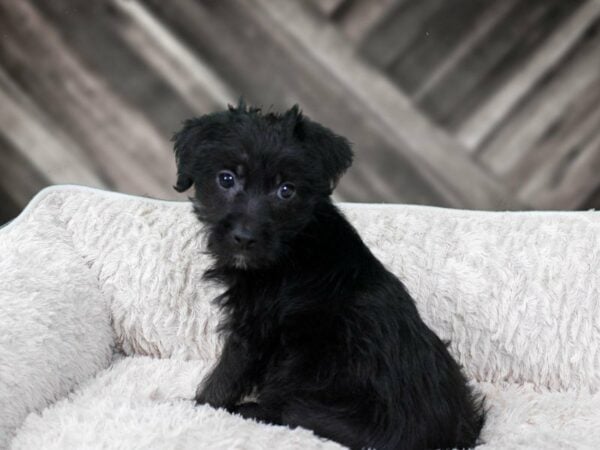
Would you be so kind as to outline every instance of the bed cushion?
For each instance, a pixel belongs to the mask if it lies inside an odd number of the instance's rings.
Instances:
[[[221,343],[215,331],[220,315],[210,302],[222,289],[201,279],[210,261],[204,250],[202,229],[187,202],[167,202],[66,185],[43,190],[14,222],[0,230],[0,358],[0,438],[9,443],[25,416],[29,414],[13,443],[15,448],[114,447],[126,442],[125,447],[196,448],[207,447],[248,448],[334,446],[305,431],[256,424],[204,406],[195,408],[190,400],[203,372],[216,360]],[[598,389],[600,385],[600,284],[596,272],[600,258],[600,215],[595,212],[533,212],[517,213],[464,211],[420,206],[340,204],[375,254],[406,283],[426,323],[442,337],[451,341],[450,351],[459,360],[472,383],[488,396],[489,419],[483,433],[487,448],[579,448],[600,446]]]

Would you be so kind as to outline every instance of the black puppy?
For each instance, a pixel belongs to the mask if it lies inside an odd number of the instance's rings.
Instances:
[[[265,113],[240,103],[237,107],[186,121],[182,130],[174,136],[178,173],[176,188],[180,193],[195,185],[194,211],[208,230],[208,247],[216,262],[205,276],[223,282],[228,290],[216,300],[225,313],[221,328],[226,340],[218,363],[199,388],[196,401],[269,423],[304,427],[352,448],[371,447],[382,449],[464,448],[476,445],[484,420],[481,401],[474,397],[460,369],[442,341],[422,322],[413,301],[400,281],[374,257],[354,229],[331,202],[330,195],[339,177],[352,163],[352,153],[348,141],[302,115],[296,106],[283,114]],[[257,402],[241,402],[250,393],[256,394]]]

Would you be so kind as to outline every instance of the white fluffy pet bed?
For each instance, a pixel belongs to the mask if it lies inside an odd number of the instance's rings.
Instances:
[[[16,220],[0,230],[0,446],[17,449],[146,448],[173,449],[276,449],[341,448],[337,444],[317,438],[310,431],[260,424],[191,402],[196,387],[218,354],[217,313],[209,301],[219,292],[200,278],[209,261],[202,251],[201,230],[188,203],[159,201],[64,185],[43,190]],[[600,213],[487,213],[414,206],[345,204],[343,209],[377,256],[405,282],[425,320],[442,338],[451,340],[451,350],[476,388],[486,394],[490,414],[482,435],[483,448],[600,449]]]

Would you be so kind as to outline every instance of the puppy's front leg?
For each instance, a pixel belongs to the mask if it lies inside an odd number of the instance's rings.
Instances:
[[[246,402],[235,406],[231,412],[238,414],[247,419],[253,419],[264,423],[281,424],[281,411],[278,409],[269,409],[262,405],[255,402]]]
[[[233,408],[240,399],[243,394],[249,393],[252,388],[252,381],[247,378],[248,368],[250,364],[250,360],[243,344],[231,334],[226,340],[219,361],[210,374],[206,377],[198,388],[195,399],[197,404],[208,404],[216,408],[223,407],[229,409]]]

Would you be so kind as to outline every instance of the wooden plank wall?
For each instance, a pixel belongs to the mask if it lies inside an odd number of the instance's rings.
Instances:
[[[37,190],[52,183],[78,183],[160,198],[182,198],[171,190],[175,171],[169,139],[184,118],[218,109],[242,94],[251,102],[281,109],[298,102],[308,115],[348,136],[355,146],[356,163],[340,185],[337,197],[345,200],[419,203],[462,208],[497,209],[582,209],[600,206],[600,1],[594,0],[295,0],[276,2],[265,0],[101,0],[90,2],[71,0],[0,0],[0,223],[15,216]]]

